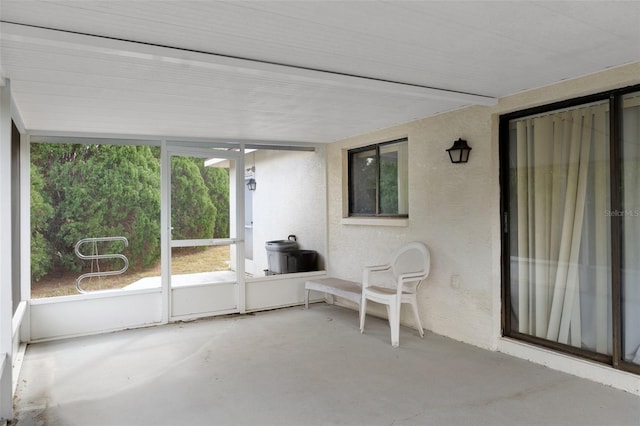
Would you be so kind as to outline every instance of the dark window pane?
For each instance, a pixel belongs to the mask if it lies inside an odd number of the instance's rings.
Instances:
[[[376,150],[369,150],[353,153],[350,157],[350,167],[351,173],[350,178],[351,196],[351,214],[376,214],[376,187],[377,173]]]
[[[403,139],[349,151],[349,215],[386,216],[408,216],[408,139]]]
[[[380,213],[385,214],[398,214],[398,165],[397,152],[393,152],[381,157],[380,196],[380,203],[381,209]]]

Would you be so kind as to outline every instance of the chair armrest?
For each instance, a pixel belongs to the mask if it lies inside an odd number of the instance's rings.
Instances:
[[[367,266],[363,268],[363,274],[362,287],[364,288],[369,287],[369,277],[371,273],[387,271],[391,268],[391,265],[387,264],[383,265],[379,265]]]
[[[410,273],[407,273],[399,275],[398,280],[401,281],[411,281],[420,280],[425,278],[425,273],[423,272],[414,272]]]
[[[405,283],[410,282],[416,281],[420,282],[422,280],[426,278],[426,274],[423,272],[415,272],[409,273],[401,274],[398,278],[397,292],[400,296],[404,288]]]

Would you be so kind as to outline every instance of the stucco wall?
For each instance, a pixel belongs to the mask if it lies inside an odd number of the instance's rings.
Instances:
[[[336,142],[330,145],[327,152],[328,194],[328,235],[329,257],[328,270],[331,275],[347,279],[359,280],[363,266],[383,261],[397,247],[405,242],[416,240],[425,242],[431,249],[432,267],[430,276],[418,293],[423,326],[433,332],[482,347],[496,349],[500,333],[500,204],[498,137],[498,120],[500,114],[634,84],[640,83],[640,62],[631,65],[502,98],[496,107],[470,107]],[[345,184],[344,156],[347,149],[404,137],[409,137],[409,218],[407,226],[399,227],[371,225],[364,226],[344,223],[343,199]],[[445,151],[458,138],[466,139],[473,149],[468,164],[451,164]],[[452,275],[459,275],[459,285],[452,284]],[[403,322],[410,324],[410,316],[403,314]]]
[[[323,266],[326,253],[325,247],[326,241],[326,204],[325,151],[323,146],[313,152],[259,150],[252,154],[253,158],[247,157],[246,167],[252,167],[255,163],[255,178],[258,186],[253,194],[253,218],[254,267],[256,275],[260,275],[262,271],[268,267],[265,241],[286,239],[289,234],[296,235],[300,249],[317,251],[320,259],[320,266]]]

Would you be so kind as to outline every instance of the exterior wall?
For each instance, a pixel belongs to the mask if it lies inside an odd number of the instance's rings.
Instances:
[[[494,160],[491,138],[492,124],[490,109],[485,107],[473,107],[342,141],[331,145],[328,154],[329,198],[329,244],[330,254],[329,275],[360,281],[362,266],[383,263],[395,248],[408,241],[422,241],[430,247],[432,259],[430,275],[419,291],[419,306],[424,327],[435,332],[482,347],[493,347],[494,292],[499,292],[499,244],[492,244],[499,236],[499,193],[497,156]],[[409,219],[405,226],[357,225],[343,219],[344,176],[343,158],[347,149],[398,138],[404,136],[409,137]],[[468,140],[473,149],[468,164],[451,164],[445,150],[459,137]],[[452,286],[452,275],[459,275],[459,286]],[[403,319],[409,319],[408,310],[403,310]]]
[[[247,156],[245,168],[251,168],[255,163],[255,176],[257,187],[253,194],[253,240],[254,276],[264,275],[264,270],[269,268],[265,246],[266,241],[287,239],[288,235],[296,235],[300,249],[317,251],[320,259],[320,267],[323,267],[326,254],[326,205],[325,150],[320,146],[315,152],[266,150],[259,150]]]
[[[330,258],[329,275],[347,279],[359,280],[363,266],[383,261],[399,245],[414,240],[424,241],[430,248],[432,256],[431,274],[419,292],[419,303],[424,327],[434,332],[481,347],[496,350],[500,345],[500,208],[498,122],[500,114],[640,83],[640,62],[630,65],[529,91],[501,99],[496,107],[470,107],[336,142],[329,146],[327,155],[328,191],[328,238]],[[346,188],[345,154],[348,149],[403,137],[409,136],[409,219],[405,226],[353,225],[356,220],[345,220],[344,196]],[[445,151],[459,137],[467,140],[473,149],[468,164],[451,164]],[[459,276],[458,282],[451,277],[455,275]]]

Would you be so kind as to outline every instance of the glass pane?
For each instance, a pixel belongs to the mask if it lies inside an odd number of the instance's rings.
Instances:
[[[216,225],[218,225],[218,234],[228,238],[229,230],[228,213],[225,218],[224,210],[219,217],[217,201],[226,196],[226,206],[222,207],[228,211],[229,179],[228,170],[222,168],[205,166],[205,159],[197,157],[181,157],[173,156],[171,160],[171,216],[172,240],[199,239],[212,239],[216,233]],[[224,218],[221,223],[219,218]]]
[[[408,170],[407,140],[402,142],[383,145],[380,148],[380,214],[408,214],[408,197],[407,168]]]
[[[608,104],[605,102],[512,121],[511,126],[510,151],[510,229],[513,237],[511,247],[511,278],[512,330],[522,333],[604,354],[611,354],[610,237],[609,145]]]
[[[180,240],[221,239],[230,238],[230,167],[233,167],[233,161],[198,157],[175,156],[171,157],[171,215],[172,241]],[[236,274],[231,266],[231,246],[200,246],[196,245],[187,247],[171,247],[171,286],[174,287],[222,282],[236,282]]]
[[[324,265],[323,260],[326,223],[326,212],[322,207],[326,201],[325,154],[320,150],[316,152],[260,149],[245,156],[244,178],[245,182],[245,275],[253,277],[286,273],[306,272],[322,269]],[[255,190],[249,191],[246,184],[249,179],[255,179]],[[288,241],[296,239],[296,244],[273,244],[274,241]],[[286,247],[287,253],[280,253]]]
[[[172,248],[171,265],[171,287],[175,287],[228,282],[236,282],[236,272],[231,269],[231,248],[235,246],[210,246],[202,247]]]
[[[350,154],[350,187],[351,191],[350,196],[350,213],[355,214],[369,214],[373,215],[377,213],[376,204],[377,206],[377,184],[376,186],[378,165],[376,159],[376,150],[368,150]]]
[[[32,294],[33,298],[78,294],[75,280],[84,275],[79,287],[87,291],[130,287],[143,278],[160,276],[160,151],[158,147],[134,146],[63,144],[31,144],[31,252]],[[106,273],[122,269],[125,261],[119,256],[125,256],[130,265],[123,274],[102,276]],[[74,249],[80,240],[85,240],[77,251],[90,259],[80,259]],[[116,237],[127,238],[126,246],[122,239],[111,240]],[[109,254],[111,258],[97,257]]]
[[[636,364],[640,364],[640,244],[640,190],[640,126],[640,92],[625,96],[623,104],[623,145],[620,162],[622,166],[622,210],[615,213],[622,218],[622,300],[623,359]]]

